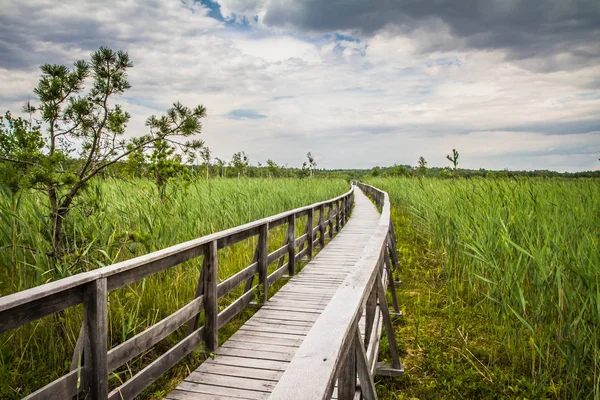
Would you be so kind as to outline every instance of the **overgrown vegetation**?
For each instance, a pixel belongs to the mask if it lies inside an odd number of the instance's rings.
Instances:
[[[398,292],[406,316],[396,334],[405,351],[406,374],[403,378],[379,380],[379,391],[387,398],[596,398],[600,395],[600,231],[600,184],[597,180],[531,179],[435,179],[371,178],[367,182],[390,193],[401,261],[403,286]]]

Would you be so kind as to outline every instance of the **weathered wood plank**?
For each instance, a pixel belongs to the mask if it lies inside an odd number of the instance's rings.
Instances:
[[[108,397],[109,400],[133,399],[165,372],[195,349],[202,342],[204,334],[203,335],[204,326],[193,332],[146,367],[122,385],[111,392]]]
[[[213,374],[217,374],[227,376],[233,376],[264,380],[277,382],[282,374],[282,371],[267,370],[263,369],[241,367],[237,366],[224,365],[208,361],[203,364],[204,366],[201,370],[209,370]]]
[[[108,352],[108,371],[111,372],[138,355],[149,349],[166,337],[175,331],[187,321],[199,313],[202,309],[204,301],[203,296],[200,296],[177,311],[140,333],[115,347]]]
[[[184,380],[187,382],[191,382],[213,386],[220,386],[230,388],[256,391],[269,393],[275,385],[275,382],[255,379],[250,379],[242,377],[235,377],[199,372],[193,372]]]
[[[260,226],[259,237],[258,250],[259,248],[258,262],[259,284],[261,285],[262,295],[261,301],[266,302],[268,298],[268,249],[269,231],[269,227],[268,222]]]
[[[216,241],[212,241],[207,247],[205,257],[207,261],[207,265],[204,282],[204,305],[205,319],[204,340],[208,351],[213,351],[217,349],[218,345],[218,301],[217,288],[218,260],[217,253],[218,249]]]
[[[250,359],[242,357],[226,356],[221,356],[216,360],[211,361],[213,362],[217,362],[221,365],[227,365],[244,367],[248,367],[257,369],[261,369],[279,371],[284,371],[289,364],[288,362],[284,362],[278,361],[268,360]]]
[[[288,246],[286,243],[285,245],[279,248],[271,253],[268,254],[267,260],[267,264],[270,264],[279,259],[288,253]]]
[[[72,398],[86,386],[85,377],[82,373],[80,387],[78,390],[77,385],[81,371],[73,370],[40,389],[23,398],[23,400],[34,400],[57,399],[63,399]]]
[[[219,386],[208,385],[185,381],[180,384],[179,389],[193,393],[201,393],[209,395],[211,400],[215,395],[220,396],[227,396],[242,399],[260,400],[268,398],[269,393],[249,390],[238,389]]]
[[[84,343],[84,369],[86,385],[86,392],[93,399],[106,399],[108,391],[107,342],[108,338],[107,309],[107,282],[106,278],[101,278],[87,284],[84,296],[84,306],[85,312],[84,317],[85,331],[86,335]]]
[[[228,294],[232,290],[251,277],[258,272],[258,262],[253,262],[252,264],[237,273],[224,281],[218,284],[217,288],[218,298],[220,298]]]
[[[256,359],[278,361],[288,362],[292,359],[294,352],[292,351],[286,353],[278,352],[262,351],[254,349],[252,350],[233,348],[220,348],[216,353],[217,358],[220,356],[230,356],[243,357],[251,359]]]
[[[295,255],[296,243],[295,229],[296,225],[296,220],[295,215],[290,215],[288,218],[288,229],[287,233],[288,237],[288,246],[287,244],[288,252],[288,272],[289,276],[294,276],[295,274],[296,259]]]
[[[247,307],[254,298],[254,293],[251,291],[247,291],[249,292],[244,293],[241,297],[237,299],[230,305],[225,309],[218,314],[217,323],[219,328],[223,326],[238,314],[242,310]]]

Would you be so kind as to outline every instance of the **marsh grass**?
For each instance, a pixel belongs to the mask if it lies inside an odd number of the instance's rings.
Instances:
[[[505,179],[373,179],[366,182],[389,192],[393,208],[392,213],[398,238],[404,285],[398,292],[406,316],[398,328],[397,336],[405,352],[406,376],[397,380],[380,380],[379,388],[386,398],[507,398],[600,398],[600,181],[588,179]]]
[[[206,182],[201,180],[180,188],[165,203],[159,200],[148,180],[129,182],[110,179],[90,186],[68,221],[70,257],[58,265],[52,265],[44,250],[51,248],[45,224],[47,212],[42,198],[33,193],[11,196],[6,193],[0,197],[0,294],[5,295],[50,281],[117,262],[294,208],[335,197],[347,191],[349,186],[344,180],[296,179],[217,179]],[[21,398],[68,372],[72,355],[83,317],[82,306],[75,306],[58,315],[53,315],[0,335],[0,398]],[[116,346],[164,318],[193,299],[200,274],[202,256],[112,292],[109,296],[109,348]],[[218,278],[220,282],[250,264],[257,244],[254,237],[219,251]],[[112,373],[108,382],[111,388],[125,381],[186,335],[185,325],[153,348]],[[160,397],[208,356],[199,348],[160,379],[143,394],[142,398]],[[254,312],[249,308],[220,330],[221,342],[231,335]],[[283,246],[286,229],[284,225],[270,231],[269,252]],[[218,301],[221,311],[243,292],[242,286]],[[297,221],[297,236],[302,235],[306,222],[305,216]],[[271,273],[277,266],[274,262],[268,269]]]

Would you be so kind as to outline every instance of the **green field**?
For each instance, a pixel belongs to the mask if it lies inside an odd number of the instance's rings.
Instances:
[[[403,283],[397,292],[404,315],[396,324],[396,337],[403,352],[406,374],[402,378],[377,378],[378,392],[383,399],[492,398],[600,398],[600,182],[592,179],[465,179],[369,178],[364,181],[389,192],[401,266],[399,276]],[[349,188],[343,179],[231,179],[197,180],[179,187],[171,197],[161,201],[146,178],[129,181],[112,179],[94,181],[67,219],[69,255],[60,263],[54,263],[44,250],[51,248],[46,224],[48,211],[39,193],[24,191],[12,196],[8,191],[0,196],[0,295],[5,295],[80,272],[110,264],[303,205],[335,197]],[[82,319],[82,309],[76,306],[61,315],[51,316],[0,336],[0,398],[18,399],[67,372]],[[194,297],[201,257],[109,294],[109,347],[114,347],[178,309]],[[255,246],[254,238],[219,251],[219,280],[249,265]],[[142,398],[160,398],[206,357],[199,349],[146,390]],[[125,380],[183,337],[185,327],[110,376],[111,388]],[[249,309],[222,330],[220,341],[225,340],[253,311]],[[271,251],[283,244],[284,228],[273,230],[270,242]],[[384,337],[380,354],[385,358],[387,349]],[[298,221],[298,235],[305,227]],[[222,308],[233,299],[225,297]]]
[[[405,354],[406,375],[398,379],[379,379],[378,390],[386,398],[600,398],[600,181],[587,179],[456,179],[370,178],[365,182],[389,192],[401,261],[401,278],[404,283],[398,293],[405,316],[396,333]]]
[[[128,181],[112,179],[94,181],[69,216],[67,224],[69,255],[61,264],[53,265],[45,250],[51,248],[45,224],[48,213],[44,200],[37,193],[25,192],[12,196],[8,192],[0,195],[0,295],[8,294],[91,269],[107,265],[294,208],[335,197],[347,191],[349,186],[345,180],[297,179],[215,179],[208,182],[201,179],[181,187],[166,201],[159,200],[151,183],[143,179]],[[62,315],[51,316],[0,335],[0,399],[20,398],[68,372],[72,354],[82,320],[82,307],[73,307]],[[119,344],[170,314],[194,298],[201,262],[200,258],[169,269],[144,280],[112,292],[109,297],[109,348]],[[256,243],[253,238],[219,251],[219,280],[250,264]],[[203,355],[198,351],[188,358],[189,368],[181,363],[144,393],[144,397],[162,397],[174,383],[202,360]],[[156,353],[143,355],[111,375],[110,383],[113,387],[149,363]],[[274,250],[283,244],[285,227],[271,231],[270,246]],[[157,345],[157,352],[164,351],[183,336],[181,330]],[[235,320],[222,333],[222,340],[235,329]],[[300,233],[305,227],[300,220],[297,227]],[[232,300],[225,297],[221,306]]]

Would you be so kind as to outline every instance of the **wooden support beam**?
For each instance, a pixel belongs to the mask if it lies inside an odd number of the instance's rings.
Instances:
[[[354,334],[349,339],[349,350],[346,355],[345,359],[341,360],[341,364],[338,371],[338,400],[353,400],[355,395],[356,389],[356,353],[355,346],[361,344],[356,342],[356,338]]]
[[[360,384],[362,399],[367,400],[377,400],[377,396],[373,379],[370,373],[367,356],[364,348],[361,344],[360,330],[356,328],[355,334],[356,368]]]
[[[266,303],[268,299],[268,261],[267,263],[268,254],[269,226],[267,222],[260,227],[259,232],[259,240],[258,247],[259,251],[258,256],[258,263],[259,283],[262,289],[261,299],[260,300],[264,303]]]
[[[320,246],[322,250],[325,246],[325,224],[324,219],[325,205],[321,203],[319,210],[319,236]]]
[[[311,208],[308,213],[307,218],[307,224],[306,226],[307,230],[306,230],[308,237],[308,260],[312,260],[313,256],[314,247],[313,246],[314,237],[313,232],[313,226],[314,210],[315,209]]]
[[[364,343],[366,347],[368,347],[372,329],[374,328],[374,321],[376,313],[377,301],[377,290],[376,286],[373,286],[367,299],[365,310],[365,336]]]
[[[205,312],[204,337],[206,348],[209,352],[214,352],[218,347],[218,296],[217,279],[218,273],[217,242],[212,240],[207,246],[205,255],[206,265],[204,276],[204,308]]]
[[[207,272],[206,271],[209,266],[208,263],[208,247],[210,247],[211,244],[205,245],[203,261],[197,286],[195,294],[195,299],[203,295],[205,286],[204,282],[204,278]],[[187,332],[187,336],[197,329],[198,319],[199,321],[200,314],[198,313],[191,319],[188,325]]]
[[[296,241],[295,232],[296,219],[294,213],[288,217],[288,228],[287,232],[288,246],[288,272],[289,276],[295,275],[295,267],[296,263],[295,250],[295,245]]]
[[[385,270],[388,275],[388,282],[395,314],[400,316],[400,312],[397,297],[396,290],[393,278],[392,267],[390,262],[390,258],[387,251],[385,251]]]
[[[395,334],[390,316],[386,298],[385,287],[384,289],[380,274],[376,279],[377,291],[378,298],[383,320],[387,335],[389,346],[390,351],[392,358],[392,368],[400,370],[402,367],[399,357],[397,343],[395,338]]]
[[[85,362],[84,366],[85,380],[87,387],[86,393],[92,400],[107,399],[108,393],[107,339],[108,337],[107,316],[107,278],[99,278],[87,284],[84,294],[85,324],[86,337],[85,344]]]

